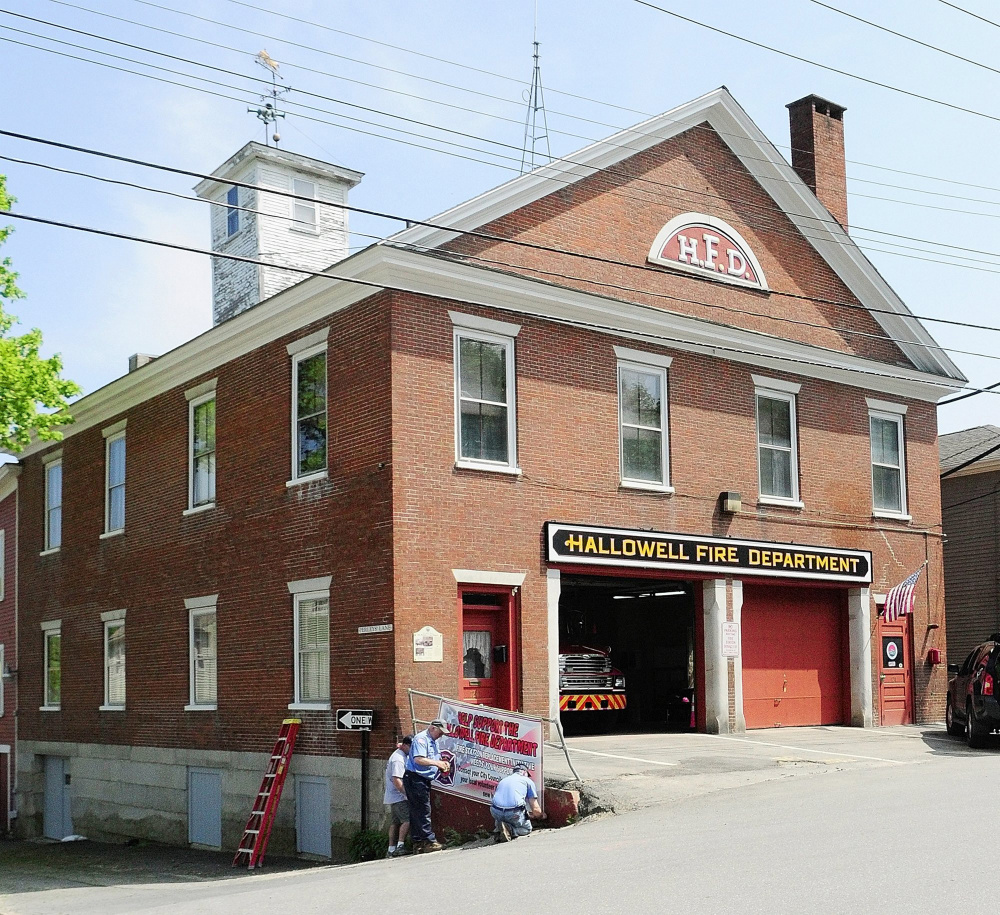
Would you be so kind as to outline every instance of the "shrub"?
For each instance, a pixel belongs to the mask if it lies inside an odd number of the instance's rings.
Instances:
[[[357,831],[351,838],[348,851],[352,861],[360,862],[379,859],[385,856],[388,845],[388,835],[382,831],[371,829]]]

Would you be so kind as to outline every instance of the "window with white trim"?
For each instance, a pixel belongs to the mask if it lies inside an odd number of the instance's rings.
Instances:
[[[125,530],[125,473],[126,445],[125,432],[121,431],[106,437],[106,490],[105,533],[113,533]]]
[[[4,673],[6,672],[5,661],[5,645],[0,643],[0,717],[3,717],[5,711],[4,698]]]
[[[104,703],[101,710],[116,710],[125,708],[126,696],[126,668],[125,611],[113,611],[102,615],[104,630]]]
[[[667,373],[665,368],[631,362],[618,361],[618,385],[620,440],[620,471],[622,484],[656,488],[668,487],[667,406]]]
[[[797,451],[796,399],[794,394],[786,391],[764,389],[757,387],[756,392],[756,410],[759,480],[759,493],[762,498],[793,503],[797,503],[799,499]]]
[[[59,709],[61,705],[61,627],[59,621],[47,621],[42,623],[44,668],[43,699],[43,709]]]
[[[295,624],[294,641],[295,663],[295,694],[294,703],[298,705],[329,704],[330,696],[329,591],[324,591],[297,593],[293,595]]]
[[[215,709],[217,701],[217,617],[215,604],[209,606],[195,607],[189,610],[190,682],[190,708],[202,708]]]
[[[61,545],[62,497],[62,459],[50,461],[45,466],[45,538],[44,542],[46,551],[58,549]]]
[[[5,534],[5,529],[0,529],[0,601],[4,600],[5,594],[6,553]],[[3,666],[0,666],[1,671]]]
[[[293,178],[293,193],[297,196],[293,201],[293,228],[303,231],[318,232],[316,193],[317,188],[314,182],[298,178]],[[298,198],[310,198],[305,200]]]
[[[191,400],[189,404],[189,508],[197,508],[214,504],[216,491],[216,396],[214,392]]]
[[[903,415],[870,411],[870,421],[873,506],[874,512],[901,515],[906,514],[904,434]]]
[[[238,188],[234,186],[228,189],[226,197],[227,209],[227,236],[232,236],[239,231],[239,219],[240,213],[238,207]]]
[[[514,339],[462,328],[456,328],[454,332],[455,360],[457,461],[462,464],[503,469],[516,469],[516,432],[514,358]]]
[[[307,350],[293,357],[292,401],[293,453],[292,479],[295,480],[327,472],[327,350],[325,345]]]

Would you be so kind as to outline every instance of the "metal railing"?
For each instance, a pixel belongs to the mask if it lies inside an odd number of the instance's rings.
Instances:
[[[555,749],[561,749],[564,754],[567,763],[576,781],[580,781],[580,777],[572,762],[561,725],[558,719],[528,715],[516,711],[516,714],[521,717],[554,726],[559,738],[558,745],[547,741],[545,745]],[[414,701],[414,696],[420,696],[440,701],[457,703],[468,705],[460,700],[409,688],[407,688],[412,730],[416,732],[418,723],[428,725],[432,719],[423,719],[416,716]],[[487,706],[481,706],[481,708],[504,713],[511,713],[506,709],[498,709]]]

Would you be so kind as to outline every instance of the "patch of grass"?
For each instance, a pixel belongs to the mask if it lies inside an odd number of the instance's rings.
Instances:
[[[348,850],[352,861],[359,862],[379,859],[385,856],[388,845],[388,834],[378,830],[369,829],[357,831],[351,838]]]

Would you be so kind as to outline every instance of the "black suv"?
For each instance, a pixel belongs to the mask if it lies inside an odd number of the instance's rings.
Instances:
[[[1000,634],[994,633],[989,640],[979,645],[970,653],[961,667],[949,664],[948,671],[951,675],[946,703],[946,721],[948,733],[954,736],[965,735],[968,745],[975,748],[984,746],[987,736],[991,731],[1000,729],[1000,682],[997,667],[1000,660]]]

